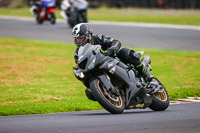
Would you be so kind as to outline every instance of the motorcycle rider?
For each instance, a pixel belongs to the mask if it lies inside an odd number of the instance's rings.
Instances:
[[[152,75],[149,73],[147,71],[144,66],[145,66],[144,63],[146,62],[141,62],[139,57],[137,55],[134,50],[131,50],[127,48],[124,48],[120,49],[121,45],[120,41],[119,41],[108,36],[103,35],[101,34],[93,36],[93,31],[89,24],[85,23],[80,23],[75,26],[72,31],[72,35],[74,39],[74,42],[77,47],[74,54],[75,63],[77,64],[78,58],[78,51],[80,47],[81,46],[86,44],[89,43],[92,45],[101,45],[101,49],[99,49],[103,52],[107,52],[108,55],[112,57],[112,56],[117,55],[117,56],[122,62],[127,63],[133,64],[136,70],[143,76],[146,81],[150,81],[153,79],[153,75]]]
[[[88,2],[85,0],[68,0],[69,4],[72,6],[73,6],[79,10],[87,10]]]
[[[62,3],[64,4],[61,4],[61,8],[65,10],[66,12],[67,17],[69,17],[71,8],[76,8],[80,14],[84,14],[87,15],[87,10],[88,2],[85,0],[63,0]],[[84,20],[84,22],[87,22],[87,20]]]
[[[30,6],[31,6],[30,11],[32,14],[33,15],[37,15],[38,13],[38,9],[41,5],[41,0],[29,0],[28,2]]]

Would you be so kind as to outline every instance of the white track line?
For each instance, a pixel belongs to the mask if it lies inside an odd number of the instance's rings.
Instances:
[[[114,22],[98,21],[91,21],[91,24],[102,25],[111,25],[126,26],[130,26],[141,27],[156,28],[163,28],[178,29],[183,29],[196,30],[200,30],[200,26],[196,26],[184,25],[179,25],[167,24],[163,24],[147,23],[143,23],[127,22]]]
[[[139,27],[156,28],[160,28],[177,29],[183,29],[196,30],[200,31],[200,26],[196,26],[184,25],[178,25],[168,24],[164,24],[148,23],[143,23],[127,22],[118,22],[102,21],[90,21],[89,23],[97,25],[108,25],[125,26],[130,26]],[[3,19],[12,19],[26,21],[35,21],[35,18],[33,17],[22,17],[12,16],[8,16],[0,15],[0,18]],[[62,23],[67,21],[63,19],[57,19],[57,22]]]

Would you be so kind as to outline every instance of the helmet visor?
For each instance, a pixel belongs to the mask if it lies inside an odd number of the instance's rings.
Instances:
[[[81,36],[79,37],[75,37],[74,41],[77,46],[79,46],[83,45],[86,41],[85,36]]]
[[[85,37],[84,36],[81,36],[76,38],[75,39],[78,44],[81,44],[84,40]]]

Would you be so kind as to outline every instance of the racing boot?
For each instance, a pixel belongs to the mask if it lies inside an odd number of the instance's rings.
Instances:
[[[141,64],[135,67],[135,68],[139,73],[145,80],[145,81],[149,82],[155,77],[149,73],[144,66],[142,62]]]
[[[142,71],[141,75],[142,75],[145,80],[145,81],[150,82],[151,82],[154,77],[154,76],[147,71]]]
[[[150,82],[154,77],[154,76],[147,71],[147,68],[150,63],[151,63],[151,59],[150,56],[146,55],[142,58],[141,64],[142,62],[143,65],[143,69],[141,73],[142,73],[142,75],[146,81]]]
[[[130,50],[129,57],[130,55],[129,62],[135,66],[135,68],[139,73],[145,80],[145,81],[149,82],[155,77],[152,75],[148,72],[147,73],[146,67],[147,69],[148,64],[152,63],[151,62],[150,56],[145,55],[142,60],[141,62],[140,59],[141,55],[139,56],[132,50]]]

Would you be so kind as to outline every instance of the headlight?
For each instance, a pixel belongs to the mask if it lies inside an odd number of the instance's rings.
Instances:
[[[83,72],[79,72],[81,73],[75,73],[77,77],[84,78],[84,76]]]

